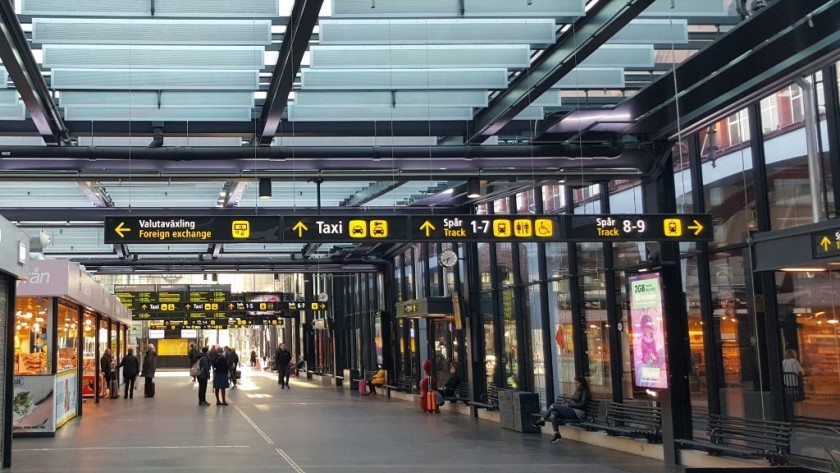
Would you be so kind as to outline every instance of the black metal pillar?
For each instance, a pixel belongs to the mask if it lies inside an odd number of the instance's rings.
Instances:
[[[762,393],[770,392],[771,413],[762,412],[762,417],[780,420],[785,418],[784,409],[785,404],[782,365],[782,354],[774,272],[770,271],[755,273],[751,270],[756,264],[754,252],[750,251],[745,261],[749,266],[748,286],[752,287],[752,297],[748,297],[748,305],[756,320],[755,337],[757,341],[759,358],[757,372],[759,379],[755,384]],[[762,129],[760,104],[756,102],[749,106],[749,121],[751,140],[752,167],[755,196],[756,216],[758,231],[770,231],[772,224],[770,214],[769,191],[767,183],[767,176],[764,138]]]
[[[711,284],[709,246],[708,242],[698,242],[697,247],[698,282],[700,299],[701,320],[703,324],[703,331],[704,361],[706,373],[708,412],[712,414],[721,414],[720,389],[723,385],[723,362],[721,348],[718,338],[719,328],[714,316],[713,298],[711,292]],[[700,160],[701,153],[699,136],[695,133],[689,139],[689,161],[691,169],[693,210],[698,213],[705,213],[706,209],[703,188],[702,166]]]
[[[603,242],[604,265],[605,271],[604,275],[606,299],[605,304],[609,328],[608,339],[610,350],[610,368],[612,401],[617,402],[623,401],[623,361],[621,339],[624,332],[617,330],[622,318],[620,301],[618,299],[622,293],[616,285],[616,276],[612,242]],[[600,186],[600,198],[601,212],[606,214],[610,213],[609,193],[609,185],[603,182]]]
[[[542,347],[542,355],[544,372],[545,398],[545,408],[552,403],[556,395],[553,382],[556,375],[551,347],[555,342],[553,336],[553,329],[550,316],[550,303],[548,295],[548,275],[546,247],[546,243],[540,242],[537,245],[537,252],[538,272],[540,296],[539,301],[540,320],[541,328],[540,332]],[[535,205],[535,213],[539,215],[544,212],[544,203],[540,186],[533,190],[533,201]],[[531,354],[536,358],[537,353]]]
[[[574,347],[574,356],[575,374],[588,377],[589,373],[587,352],[588,348],[586,333],[586,316],[584,308],[582,289],[580,283],[580,270],[578,266],[578,257],[577,244],[569,241],[568,248],[570,275],[569,285]],[[569,186],[564,186],[566,206],[565,214],[574,214],[574,197],[573,188]]]
[[[5,307],[0,320],[6,320],[1,332],[5,335],[5,348],[3,368],[3,373],[0,377],[4,381],[3,385],[5,404],[2,408],[3,412],[2,437],[2,468],[11,468],[13,433],[13,415],[14,383],[12,378],[14,373],[15,345],[14,341],[16,330],[15,306],[16,302],[16,282],[14,278],[4,273],[0,273],[0,288],[5,293],[0,296],[0,307]]]
[[[464,263],[461,267],[462,274],[461,278],[464,282],[464,288],[462,292],[465,296],[465,305],[467,309],[467,323],[465,329],[465,338],[468,342],[467,359],[467,379],[472,389],[471,396],[476,401],[487,389],[486,378],[484,332],[484,324],[480,301],[481,293],[477,243],[464,243]],[[471,413],[477,417],[477,410],[471,405]]]
[[[95,347],[94,351],[95,365],[94,399],[94,403],[98,405],[100,398],[99,393],[101,388],[100,383],[100,371],[99,360],[101,355],[100,352],[100,331],[99,331],[101,316],[97,313],[94,318],[94,337]]]
[[[662,404],[662,430],[665,464],[677,464],[677,452],[675,438],[691,438],[692,428],[689,381],[690,366],[690,352],[687,313],[682,283],[679,242],[663,242],[659,244],[663,293],[665,330],[667,338],[667,358],[669,362],[669,389],[660,391],[657,399]],[[645,203],[645,211],[651,213],[674,213],[676,209],[676,202],[673,171],[673,157],[669,156],[662,165],[663,172],[649,181],[643,183],[643,196]]]
[[[833,64],[823,69],[823,79],[825,98],[825,110],[827,126],[828,131],[827,136],[829,144],[829,166],[831,173],[831,177],[833,196],[833,204],[834,216],[837,216],[840,211],[840,94],[837,89],[838,79],[837,64]]]

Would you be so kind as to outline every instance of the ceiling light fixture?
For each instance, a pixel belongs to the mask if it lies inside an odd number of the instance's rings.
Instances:
[[[467,198],[471,199],[475,199],[481,197],[480,186],[480,181],[475,178],[469,178],[466,183],[466,194]]]
[[[264,200],[270,199],[272,196],[272,184],[270,178],[263,177],[259,179],[259,199]]]

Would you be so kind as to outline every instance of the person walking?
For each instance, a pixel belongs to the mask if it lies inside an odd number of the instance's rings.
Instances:
[[[255,350],[252,350],[250,356],[250,362],[251,368],[255,368],[257,363],[257,354]]]
[[[188,353],[189,360],[189,364],[190,368],[193,366],[198,359],[200,352],[197,348],[195,343],[191,343]],[[192,378],[192,382],[196,382],[196,378],[194,375]]]
[[[231,385],[231,389],[235,389],[237,386],[237,369],[239,365],[239,358],[236,352],[235,348],[231,347],[228,354],[227,359],[229,367],[229,376]]]
[[[289,365],[292,359],[292,355],[284,343],[281,343],[275,353],[275,362],[278,372],[278,384],[280,384],[282,389],[290,389],[289,382]]]
[[[111,392],[113,388],[112,383],[113,378],[112,373],[112,362],[111,352],[110,348],[106,348],[103,354],[100,359],[100,371],[104,377],[106,393],[106,397],[111,397],[114,395]]]
[[[127,354],[120,362],[118,366],[123,368],[123,377],[125,381],[125,386],[124,399],[129,398],[133,398],[133,394],[135,386],[135,380],[140,371],[139,361],[134,354],[134,348],[127,348]]]
[[[218,346],[217,351],[218,355],[213,362],[213,366],[214,370],[213,375],[213,386],[217,405],[229,405],[226,401],[226,390],[228,386],[228,381],[229,369],[228,360],[222,354],[223,349]],[[221,395],[221,402],[220,399],[220,393]]]
[[[155,393],[154,379],[156,368],[156,351],[153,344],[149,343],[144,357],[141,374],[144,378],[144,397],[149,398],[154,397]]]
[[[196,377],[198,384],[198,396],[199,406],[209,406],[210,403],[206,401],[206,396],[208,381],[210,377],[210,363],[208,357],[207,358],[208,347],[204,346],[198,354],[197,357],[197,361],[199,364],[199,372]]]

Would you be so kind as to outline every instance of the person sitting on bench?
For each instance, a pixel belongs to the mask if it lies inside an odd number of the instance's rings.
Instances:
[[[458,375],[456,367],[452,365],[449,371],[449,376],[444,385],[443,388],[437,390],[446,398],[451,398],[455,396],[458,386],[460,383],[460,379]]]
[[[387,382],[387,372],[383,369],[381,364],[377,364],[377,370],[375,374],[371,377],[370,381],[367,385],[369,390],[369,394],[376,395],[376,386],[384,386]]]
[[[559,426],[563,420],[572,420],[577,422],[584,420],[585,414],[585,406],[593,398],[586,379],[582,376],[575,376],[576,389],[572,396],[564,403],[553,403],[548,409],[543,417],[533,424],[538,427],[543,426],[548,419],[552,418],[552,425],[554,432],[554,436],[551,441],[556,442],[560,440]]]

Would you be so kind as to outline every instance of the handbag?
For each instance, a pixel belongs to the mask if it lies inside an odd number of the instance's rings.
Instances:
[[[434,391],[435,401],[437,406],[439,407],[444,405],[445,404],[445,400],[443,395],[438,391]]]
[[[200,364],[200,360],[199,360],[194,363],[190,369],[190,374],[192,377],[196,377],[200,374],[201,370]]]
[[[358,382],[358,392],[362,395],[367,395],[367,382],[364,378],[360,378]]]

